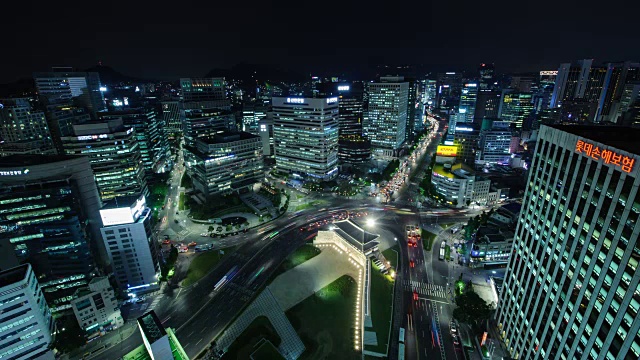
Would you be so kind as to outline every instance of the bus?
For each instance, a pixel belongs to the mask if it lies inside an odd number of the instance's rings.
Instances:
[[[400,343],[399,346],[399,350],[398,359],[400,360],[404,360],[405,356],[405,345],[402,343]]]
[[[445,256],[445,252],[446,242],[444,241],[442,241],[439,254],[439,258],[440,260],[444,260]]]
[[[399,341],[401,344],[404,343],[405,339],[405,330],[404,328],[400,328],[399,333]]]

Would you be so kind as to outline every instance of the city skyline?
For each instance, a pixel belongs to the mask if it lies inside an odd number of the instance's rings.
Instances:
[[[321,9],[311,15],[294,6],[262,4],[221,4],[195,7],[173,4],[152,4],[137,3],[103,8],[98,12],[86,14],[82,6],[63,8],[49,4],[16,12],[0,26],[3,33],[13,34],[5,38],[3,47],[12,53],[0,75],[0,84],[31,76],[32,71],[47,71],[53,66],[70,66],[83,70],[101,62],[130,76],[163,80],[202,76],[214,68],[228,68],[241,62],[274,65],[301,73],[339,73],[345,70],[356,73],[365,65],[382,64],[421,64],[433,71],[474,69],[480,62],[495,62],[497,73],[531,71],[552,68],[571,59],[594,58],[606,62],[640,58],[640,49],[630,45],[638,42],[630,11],[606,17],[601,13],[554,3],[537,2],[511,10],[499,3],[490,8],[471,3],[451,5],[422,3],[399,10],[397,16],[382,17],[377,7],[343,4],[334,11]],[[192,22],[190,13],[207,13],[238,16],[212,16],[215,21]],[[322,52],[317,51],[318,40],[324,44]],[[21,24],[29,24],[28,28],[15,31]],[[598,23],[597,32],[587,26]],[[60,22],[60,18],[73,19],[73,22]],[[61,40],[74,46],[61,46]],[[314,26],[306,26],[309,20]]]

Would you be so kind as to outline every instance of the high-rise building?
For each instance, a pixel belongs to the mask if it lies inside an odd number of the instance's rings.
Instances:
[[[142,193],[148,195],[148,189],[140,152],[139,145],[136,140],[133,128],[125,129],[121,118],[104,122],[92,122],[73,126],[75,136],[61,137],[66,155],[83,155],[89,157],[100,193],[101,199],[105,201],[120,196],[130,196]]]
[[[236,130],[234,114],[231,111],[212,108],[210,109],[189,109],[185,110],[184,127],[184,133],[185,145],[194,146],[198,138],[205,137],[209,137],[214,135],[220,131],[231,131]]]
[[[487,129],[481,130],[480,139],[481,163],[486,164],[508,164],[511,156],[511,152],[510,150],[512,139],[512,130],[510,130],[508,122],[497,121],[493,121],[491,126]]]
[[[14,155],[3,159],[0,171],[0,211],[3,215],[0,219],[0,239],[8,240],[18,260],[22,263],[31,263],[49,303],[55,312],[69,308],[69,300],[78,287],[86,285],[94,269],[90,248],[100,263],[106,264],[106,253],[99,236],[100,219],[98,213],[101,203],[88,157],[51,156],[37,155]]]
[[[91,115],[85,108],[72,105],[48,105],[45,114],[54,145],[58,154],[65,154],[61,138],[68,136],[73,136],[73,125],[85,123],[91,121]]]
[[[72,308],[77,321],[82,330],[86,333],[89,340],[100,335],[102,333],[115,329],[124,324],[119,307],[118,300],[110,283],[108,277],[95,277],[89,282],[88,286],[79,289],[74,293],[74,298],[71,302]]]
[[[437,84],[438,88],[437,97],[437,107],[443,110],[453,110],[459,103],[460,94],[462,87],[462,73],[458,72],[437,73]]]
[[[476,125],[481,125],[484,118],[497,118],[499,113],[500,106],[502,102],[502,92],[495,90],[480,89],[477,95],[477,99],[473,121]]]
[[[638,267],[640,248],[638,241],[640,209],[640,170],[635,162],[640,161],[639,129],[617,127],[543,125],[540,130],[516,231],[513,250],[498,303],[496,318],[500,332],[512,357],[523,359],[638,359],[640,355],[639,318],[640,304]]]
[[[161,120],[156,117],[156,112],[154,108],[150,106],[144,106],[136,108],[131,108],[113,111],[103,111],[98,113],[99,120],[106,121],[121,119],[125,129],[134,129],[134,136],[137,142],[140,153],[143,166],[147,174],[152,174],[164,171],[169,150],[167,139],[165,135]]]
[[[152,227],[151,215],[152,211],[147,207],[144,195],[137,196],[116,198],[107,203],[100,211],[103,225],[101,229],[102,237],[107,250],[114,274],[120,290],[127,293],[142,293],[157,290],[159,286],[159,280],[158,243]]]
[[[462,123],[464,124],[457,125],[454,132],[454,145],[458,147],[457,154],[457,160],[474,169],[477,154],[479,154],[478,150],[479,146],[480,132],[477,125]]]
[[[556,81],[556,78],[558,74],[558,70],[545,70],[539,72],[539,78],[538,82],[540,87],[550,86],[554,86]]]
[[[595,122],[604,122],[602,121],[616,122],[618,113],[618,109],[621,105],[621,100],[626,84],[640,81],[640,63],[634,63],[628,61],[624,62],[607,64],[607,71],[597,108],[597,112],[595,116]]]
[[[478,83],[465,83],[461,91],[460,101],[459,104],[458,111],[460,114],[464,114],[464,122],[469,123],[473,122],[476,109],[476,104],[478,96]]]
[[[519,92],[532,92],[537,86],[537,76],[534,74],[518,74],[511,76],[511,80],[509,86],[509,88]]]
[[[162,118],[164,121],[167,132],[170,133],[183,132],[183,124],[184,112],[181,101],[163,101],[161,104],[162,114]]]
[[[0,318],[0,356],[10,359],[27,359],[50,360],[56,359],[50,348],[53,341],[52,335],[55,330],[55,324],[36,277],[29,264],[25,264],[0,272],[0,303],[3,307],[2,318]]]
[[[210,109],[231,110],[231,104],[226,95],[226,82],[224,78],[180,78],[181,90],[181,94],[184,106],[184,109]]]
[[[316,98],[288,97],[274,97],[272,101],[274,117],[274,134],[276,165],[277,170],[312,180],[319,181],[326,181],[331,180],[337,176],[338,170],[337,164],[339,120],[338,111],[338,97],[320,97]]]
[[[575,65],[568,63],[561,64],[559,67],[553,94],[551,101],[551,107],[561,107],[563,102],[567,100],[579,99],[583,99],[589,102],[599,102],[608,68],[599,66],[593,66],[593,59],[579,60]]]
[[[406,138],[406,128],[408,113],[408,101],[409,83],[404,81],[404,77],[382,77],[378,83],[367,83],[367,100],[365,114],[364,134],[371,142],[373,157],[377,160],[389,160],[399,156],[399,151]]]
[[[427,79],[425,85],[422,102],[430,109],[432,109],[436,106],[437,100],[437,84],[436,80]]]
[[[480,89],[492,89],[494,85],[495,79],[495,69],[494,64],[482,63],[478,69],[480,79],[480,83],[479,85]]]
[[[262,141],[260,137],[246,132],[221,132],[213,136],[199,138],[196,142],[196,147],[189,147],[185,150],[193,154],[190,158],[195,159],[195,163],[186,165],[192,167],[192,174],[193,187],[207,198],[216,195],[222,195],[240,191],[244,189],[249,189],[264,178],[263,165]]]
[[[44,112],[33,110],[27,98],[17,98],[13,99],[0,99],[0,156],[5,156],[13,154],[56,154],[56,150],[54,146],[51,134]]]
[[[502,92],[502,100],[499,111],[498,117],[502,120],[515,124],[516,128],[521,129],[524,125],[529,123],[534,115],[533,110],[532,93],[524,92],[517,92],[507,89]]]
[[[94,72],[75,72],[70,68],[54,68],[52,72],[44,72],[34,73],[34,78],[38,93],[45,101],[47,105],[53,105],[68,104],[75,101],[77,105],[87,108],[94,118],[97,112],[105,109],[105,105],[103,93],[104,88],[101,84],[99,74]]]
[[[263,151],[263,157],[271,159],[275,156],[274,144],[273,123],[273,118],[272,114],[270,114],[259,121],[259,132],[261,140]]]

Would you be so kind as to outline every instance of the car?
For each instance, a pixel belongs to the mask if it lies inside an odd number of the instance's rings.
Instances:
[[[168,239],[166,239],[161,242],[166,245],[166,244],[170,244],[172,242]]]
[[[140,298],[138,298],[135,302],[136,304],[140,304],[144,302],[144,299]]]
[[[194,240],[192,243],[191,241],[188,245],[188,247],[192,247],[197,245],[197,244]]]
[[[413,259],[411,259],[410,262],[410,267],[413,268],[415,267],[415,263]]]
[[[207,233],[201,233],[200,236],[204,237],[208,237],[210,235]]]
[[[419,297],[418,294],[416,290],[414,290],[413,293],[413,300],[416,301],[420,298]]]

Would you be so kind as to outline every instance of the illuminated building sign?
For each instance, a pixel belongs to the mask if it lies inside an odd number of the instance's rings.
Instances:
[[[346,85],[344,86],[338,86],[338,91],[348,91],[350,90],[350,86]]]
[[[338,98],[337,97],[333,97],[331,98],[327,98],[326,102],[328,103],[326,104],[336,103],[338,102]]]
[[[557,76],[558,72],[557,70],[553,71],[540,71],[540,76]]]
[[[85,140],[92,140],[99,139],[108,138],[108,135],[106,134],[101,134],[99,135],[92,135],[78,136],[77,139],[82,141]]]
[[[605,149],[601,149],[593,144],[582,140],[578,140],[575,147],[575,151],[596,160],[603,160],[605,164],[613,164],[621,168],[622,171],[629,173],[633,170],[635,159],[633,158],[622,155],[610,150]]]
[[[133,223],[138,220],[140,215],[146,206],[146,200],[144,196],[139,197],[135,203],[128,207],[105,209],[100,210],[101,218],[104,226],[127,224]]]
[[[466,132],[470,132],[474,130],[473,128],[467,127],[460,127],[456,126],[455,129],[456,132],[461,131]]]
[[[230,159],[235,157],[235,154],[231,154],[229,155],[223,156],[216,158],[210,159],[208,159],[204,162],[208,163],[213,162],[219,162],[225,160]]]
[[[104,86],[102,86],[98,89],[102,92],[106,92],[107,90],[108,89]]]
[[[303,104],[304,102],[304,98],[287,98],[287,103],[299,104]]]
[[[436,155],[441,156],[456,156],[457,152],[457,148],[456,146],[438,145]]]
[[[29,169],[27,168],[26,168],[22,170],[14,170],[0,171],[0,176],[8,176],[25,175],[29,173]]]
[[[470,84],[465,84],[465,87],[477,87],[477,84],[473,83],[468,83]]]

